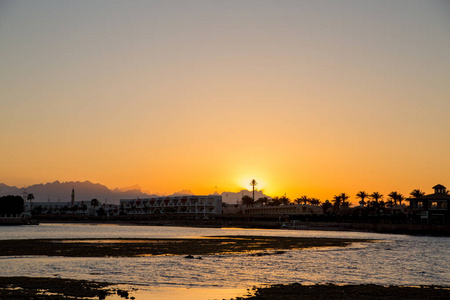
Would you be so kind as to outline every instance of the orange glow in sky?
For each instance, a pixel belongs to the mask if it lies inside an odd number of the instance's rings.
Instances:
[[[406,195],[415,188],[428,190],[437,183],[450,186],[450,88],[450,36],[449,5],[440,1],[256,1],[71,1],[69,6],[56,1],[5,1],[0,4],[0,70],[0,182],[19,187],[51,181],[93,181],[112,188],[138,185],[150,193],[170,194],[187,188],[197,194],[251,189],[249,183],[254,177],[268,196],[286,195],[292,199],[304,195],[325,200],[345,191],[355,203],[357,191],[388,193],[395,190]]]

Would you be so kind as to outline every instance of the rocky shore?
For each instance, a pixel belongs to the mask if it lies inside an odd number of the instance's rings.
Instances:
[[[303,285],[296,283],[291,284],[271,286],[270,287],[254,288],[251,292],[252,296],[235,298],[238,300],[296,300],[300,299],[317,300],[327,300],[331,299],[342,300],[354,299],[363,300],[389,299],[393,300],[400,299],[415,299],[419,300],[426,299],[450,299],[450,287],[428,286],[413,287],[391,286],[383,286],[370,284],[352,285],[337,285],[331,284],[307,285]]]
[[[46,300],[51,300],[70,299],[74,300],[90,298],[104,299],[107,295],[115,292],[116,291],[106,288],[111,285],[107,283],[68,279],[52,278],[20,277],[0,277],[0,299],[29,300],[27,299]]]
[[[352,285],[337,285],[331,284],[303,285],[295,283],[292,284],[284,284],[249,289],[249,295],[244,297],[238,297],[229,300],[296,300],[300,299],[317,300],[328,300],[332,299],[341,300],[356,299],[361,300],[392,299],[430,299],[434,300],[443,299],[450,299],[450,287],[430,286],[411,287],[395,286],[383,286],[370,284]],[[108,299],[113,294],[117,295],[122,299],[146,300],[137,296],[133,297],[133,292],[119,289],[108,283],[79,280],[52,278],[20,277],[0,277],[0,299],[8,299],[23,300],[27,299],[44,300],[61,300],[104,299]]]

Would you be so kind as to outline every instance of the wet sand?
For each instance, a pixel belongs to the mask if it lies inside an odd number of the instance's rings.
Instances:
[[[369,242],[369,240],[353,239],[312,238],[271,237],[251,236],[226,236],[222,237],[206,237],[194,239],[54,239],[8,240],[0,241],[0,256],[46,255],[51,256],[84,257],[128,257],[162,255],[209,255],[216,254],[251,253],[260,252],[265,255],[269,251],[289,250],[316,247],[344,247],[356,242]]]

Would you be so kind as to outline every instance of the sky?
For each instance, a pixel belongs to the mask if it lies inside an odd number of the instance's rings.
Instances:
[[[429,193],[435,184],[450,185],[450,2],[429,0],[253,1],[120,1],[2,0],[0,6],[0,182],[20,187],[54,181],[89,181],[101,183],[111,188],[138,185],[147,192],[167,194],[186,189],[198,194],[249,189],[253,177],[259,183],[257,187],[272,197],[286,195],[292,199],[305,195],[325,200],[345,191],[355,204],[357,191],[388,193],[394,190],[407,195],[417,187]]]

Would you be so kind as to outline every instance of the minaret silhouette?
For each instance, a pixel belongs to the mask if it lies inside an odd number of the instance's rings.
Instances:
[[[74,186],[72,190],[71,201],[71,205],[73,208],[74,204],[75,198]]]

